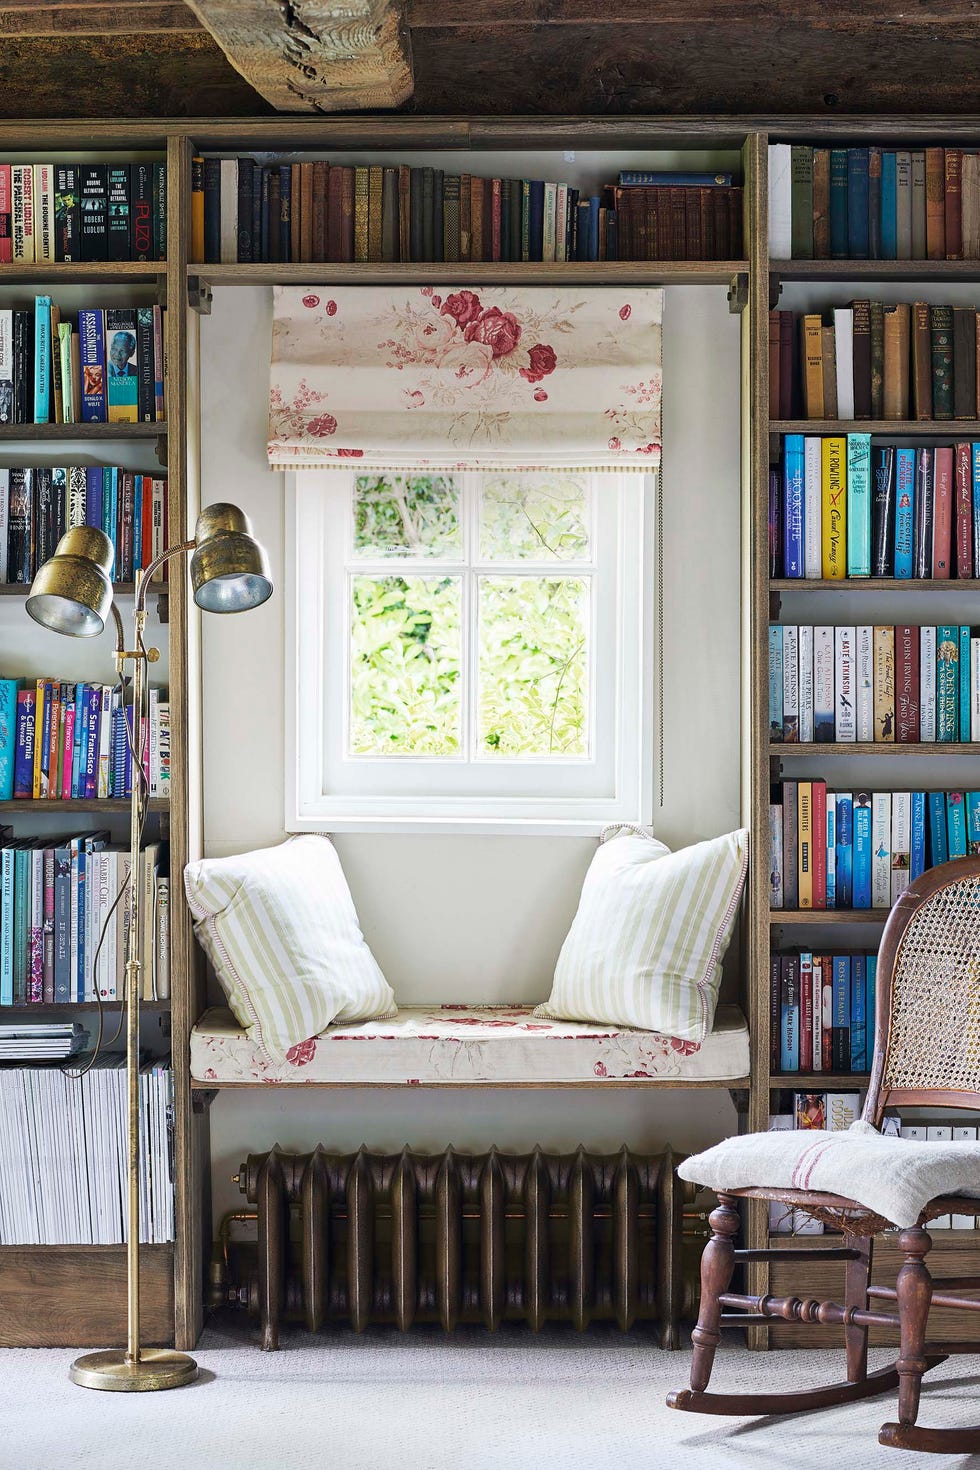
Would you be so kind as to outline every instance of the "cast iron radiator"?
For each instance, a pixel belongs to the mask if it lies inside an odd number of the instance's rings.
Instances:
[[[582,1330],[592,1321],[613,1320],[625,1331],[639,1320],[657,1322],[663,1347],[676,1347],[681,1303],[681,1206],[690,1189],[675,1177],[673,1151],[668,1147],[659,1155],[593,1154],[580,1147],[572,1154],[490,1152],[425,1154],[405,1148],[400,1154],[330,1154],[320,1146],[310,1154],[289,1154],[276,1146],[267,1154],[249,1156],[238,1177],[241,1190],[257,1209],[257,1267],[239,1284],[236,1295],[260,1321],[263,1348],[275,1349],[283,1320],[302,1321],[311,1332],[329,1323],[348,1323],[360,1332],[369,1324],[391,1322],[406,1332],[414,1323],[437,1322],[450,1332],[460,1323],[481,1323],[493,1331],[504,1321],[524,1321],[536,1330],[548,1321],[569,1321]]]

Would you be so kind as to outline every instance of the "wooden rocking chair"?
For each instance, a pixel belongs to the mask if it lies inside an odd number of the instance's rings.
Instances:
[[[980,1214],[978,1199],[952,1195],[932,1199],[913,1227],[901,1230],[897,1240],[904,1257],[894,1287],[871,1285],[872,1237],[890,1223],[847,1196],[806,1190],[745,1187],[722,1191],[709,1220],[713,1231],[702,1256],[700,1314],[692,1336],[694,1347],[689,1388],[668,1395],[669,1408],[725,1415],[794,1413],[861,1399],[898,1387],[898,1422],[885,1422],[878,1435],[881,1444],[905,1449],[964,1454],[980,1451],[980,1425],[956,1429],[926,1428],[917,1424],[922,1374],[952,1352],[978,1352],[977,1344],[928,1342],[927,1335],[930,1306],[980,1311],[980,1302],[958,1292],[980,1292],[980,1277],[933,1278],[924,1261],[933,1244],[926,1226],[933,1218],[950,1213]],[[879,1129],[885,1108],[912,1105],[980,1109],[980,857],[969,857],[932,868],[910,885],[890,912],[878,955],[874,1055],[863,1119]],[[723,1394],[707,1392],[721,1325],[765,1322],[774,1319],[843,1326],[847,1381],[785,1393]],[[739,1198],[779,1201],[843,1231],[841,1248],[793,1250],[792,1261],[843,1261],[843,1304],[792,1297],[750,1296],[728,1291],[737,1262],[776,1260],[785,1253],[779,1249],[736,1250]],[[868,1373],[868,1327],[881,1325],[899,1328],[900,1354],[892,1366]],[[898,1311],[885,1311],[869,1303],[893,1302]]]

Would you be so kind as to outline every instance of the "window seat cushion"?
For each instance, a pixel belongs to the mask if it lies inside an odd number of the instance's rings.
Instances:
[[[337,1025],[289,1050],[283,1063],[269,1059],[226,1009],[211,1009],[204,1014],[191,1033],[191,1074],[197,1083],[229,1084],[431,1085],[436,1084],[593,1084],[653,1081],[678,1084],[744,1079],[749,1073],[749,1037],[746,1021],[737,1007],[719,1006],[714,1027],[700,1046],[653,1033],[615,1026],[535,1018],[532,1006],[504,1005],[402,1007],[395,1018]]]

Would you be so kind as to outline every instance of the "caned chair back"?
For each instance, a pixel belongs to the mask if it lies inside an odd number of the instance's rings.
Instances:
[[[957,859],[928,870],[908,887],[890,913],[878,953],[874,1057],[864,1117],[877,1127],[886,1106],[921,1105],[980,1108],[980,856]]]

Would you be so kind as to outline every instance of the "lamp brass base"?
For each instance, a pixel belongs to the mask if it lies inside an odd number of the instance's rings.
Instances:
[[[107,1350],[90,1353],[78,1358],[70,1367],[71,1382],[89,1388],[116,1391],[157,1391],[179,1387],[191,1382],[198,1376],[198,1365],[190,1356],[168,1349],[141,1349],[139,1360],[131,1361],[123,1350]]]

